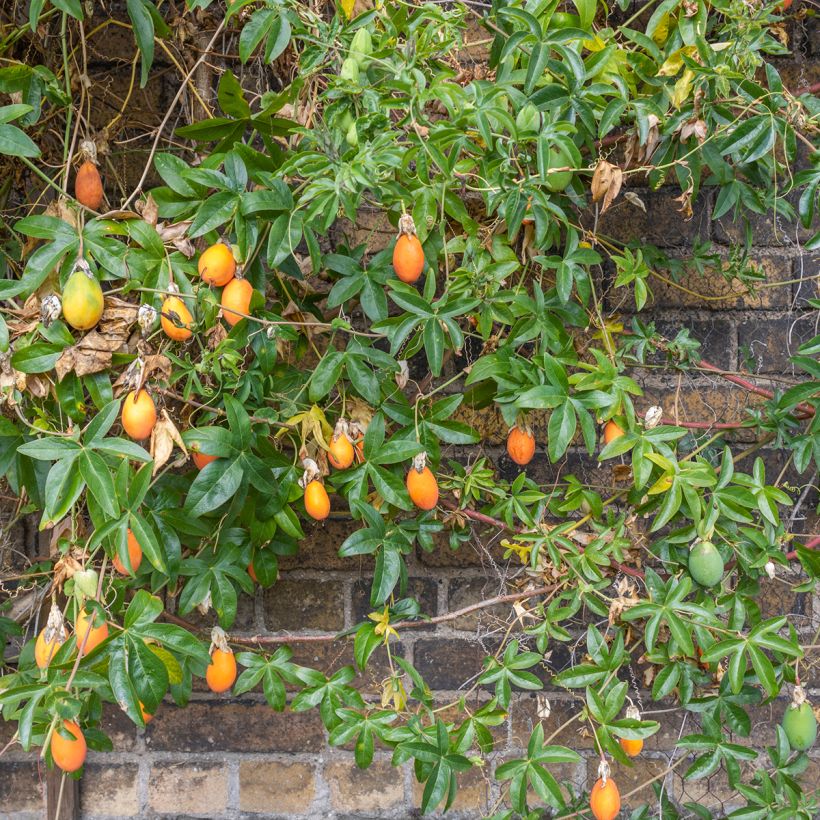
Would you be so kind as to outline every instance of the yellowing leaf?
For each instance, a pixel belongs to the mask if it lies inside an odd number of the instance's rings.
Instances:
[[[657,76],[674,76],[680,71],[684,64],[683,59],[684,56],[693,57],[697,52],[696,46],[687,46],[676,50],[669,56],[658,71]]]
[[[355,0],[340,0],[339,4],[342,12],[343,12],[345,19],[349,20],[352,16],[353,10],[355,4]]]
[[[665,474],[658,479],[647,491],[648,495],[662,494],[668,491],[672,485],[673,481],[673,476],[670,474]]]
[[[676,82],[671,101],[673,106],[677,109],[687,100],[690,94],[695,75],[691,69],[686,69],[680,79]]]
[[[667,40],[669,32],[670,17],[669,13],[665,13],[660,20],[652,35],[652,39],[657,45],[662,46]]]

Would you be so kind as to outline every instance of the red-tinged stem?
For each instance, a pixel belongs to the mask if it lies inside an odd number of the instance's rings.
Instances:
[[[721,423],[676,421],[667,418],[663,418],[662,423],[666,425],[676,426],[690,429],[717,430],[726,429],[724,430],[739,429],[745,426],[741,423]]]
[[[703,369],[716,373],[726,380],[741,387],[754,394],[759,395],[768,399],[773,399],[775,394],[771,391],[760,387],[738,376],[726,372],[720,368],[702,359],[700,359],[699,366]],[[802,413],[807,417],[814,416],[815,412],[813,407],[802,403],[797,406]]]

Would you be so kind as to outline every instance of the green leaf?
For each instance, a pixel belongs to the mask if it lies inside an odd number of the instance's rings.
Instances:
[[[239,457],[233,460],[220,459],[209,464],[199,473],[189,489],[185,505],[187,512],[192,516],[197,517],[214,511],[234,495],[241,485],[243,477],[242,463]]]
[[[36,144],[19,128],[12,124],[0,124],[0,153],[9,156],[33,158],[40,156],[40,150]]]
[[[147,82],[154,57],[154,24],[153,17],[148,8],[151,4],[146,0],[127,0],[126,7],[132,23],[132,27],[141,57],[141,72],[140,87],[144,88]]]
[[[116,500],[116,494],[111,473],[101,456],[90,450],[84,450],[79,459],[79,467],[81,475],[95,499],[102,509],[108,516],[113,518],[119,515],[119,507]]]
[[[11,357],[11,366],[22,372],[28,374],[36,374],[48,372],[53,369],[63,350],[63,346],[44,342],[37,342],[15,351]]]

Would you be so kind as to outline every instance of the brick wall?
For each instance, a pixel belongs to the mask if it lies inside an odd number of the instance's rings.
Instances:
[[[221,818],[264,816],[345,818],[414,817],[421,793],[409,767],[394,769],[383,749],[367,772],[356,769],[350,749],[331,749],[317,713],[275,714],[257,692],[237,698],[210,695],[200,681],[187,710],[165,702],[145,731],[136,729],[119,710],[107,708],[104,726],[114,742],[114,753],[90,754],[80,788],[83,818],[178,816]],[[671,337],[684,327],[703,344],[703,356],[720,367],[760,373],[762,386],[780,387],[791,374],[786,360],[801,342],[817,333],[817,314],[807,310],[806,299],[817,294],[818,255],[801,251],[802,232],[761,217],[754,220],[755,250],[751,258],[765,269],[768,281],[790,283],[719,301],[707,301],[653,279],[653,307],[643,315]],[[368,614],[369,561],[339,558],[336,549],[354,525],[342,517],[309,529],[299,557],[282,560],[282,579],[273,587],[241,601],[233,635],[256,635],[294,630],[337,631],[354,625]],[[411,660],[436,692],[436,700],[445,706],[479,670],[485,653],[493,650],[512,614],[509,606],[498,606],[433,627],[404,632],[395,650]],[[473,540],[454,553],[445,545],[409,559],[410,589],[428,615],[443,614],[504,592],[506,571],[497,533],[477,530]],[[621,239],[635,237],[675,251],[697,237],[712,239],[723,252],[742,238],[742,227],[729,220],[711,223],[709,193],[696,205],[694,219],[685,223],[670,195],[638,190],[647,212],[623,201],[606,218],[600,229]],[[647,369],[633,372],[646,391],[638,406],[661,404],[667,416],[687,421],[735,421],[750,404],[750,395],[710,376],[679,375]],[[535,721],[542,720],[548,735],[572,716],[579,706],[570,694],[547,689],[544,702],[530,694],[515,697],[508,722],[494,731],[497,743],[490,769],[523,748]],[[33,818],[42,816],[45,769],[41,761],[14,748],[0,759],[0,817]],[[696,716],[659,703],[661,728],[632,768],[616,768],[622,795],[668,767],[677,737],[697,730]],[[820,601],[792,591],[787,577],[767,583],[759,602],[768,615],[786,614],[802,635],[811,637],[820,625]],[[611,464],[600,466],[581,450],[572,449],[563,463],[551,466],[543,450],[544,435],[541,429],[539,451],[527,472],[543,485],[568,472],[599,485],[613,484]],[[507,429],[497,414],[464,407],[460,414],[484,433],[482,445],[467,451],[450,448],[449,456],[467,459],[483,451],[508,478],[517,473],[502,449]],[[701,801],[717,815],[732,805],[734,796],[721,775],[687,784],[674,772],[666,778],[666,790],[677,799]],[[452,816],[474,818],[491,809],[500,795],[488,772],[475,769],[463,778]],[[597,761],[590,736],[571,726],[558,739],[585,755],[580,764],[555,767],[555,774],[581,789],[592,785]],[[138,93],[129,114],[142,129],[156,122],[174,75],[159,63],[157,83]],[[329,672],[353,660],[350,643],[294,645],[295,661]],[[804,37],[796,60],[779,65],[787,85],[794,88],[820,80],[820,68]],[[128,84],[121,64],[106,62],[98,44],[91,47],[93,78],[117,106],[117,89]],[[539,672],[544,678],[583,658],[583,643],[554,644]],[[753,741],[760,747],[771,741],[785,703],[778,701],[754,713]],[[387,242],[394,234],[378,214],[363,214],[355,230],[359,238],[369,237],[372,246]],[[681,281],[689,290],[713,296],[731,293],[723,278],[715,273]],[[792,527],[801,532],[818,532],[816,491],[808,493]],[[381,649],[360,684],[371,697],[386,671]],[[114,151],[110,159],[127,188],[137,177],[125,151]],[[629,315],[629,305],[604,281],[607,309]],[[763,452],[772,475],[786,464],[782,451]],[[820,756],[816,751],[804,782],[815,785],[820,778]],[[654,798],[648,786],[624,801],[632,807]],[[820,702],[820,681],[816,673],[809,683],[811,699]],[[811,477],[797,477],[787,469],[783,480],[801,488]],[[0,721],[0,749],[10,739],[11,726]],[[466,49],[465,60],[481,62],[481,49]],[[481,690],[471,698],[477,704],[489,696]],[[635,665],[635,681],[641,686],[643,669]],[[130,39],[120,47],[130,53]]]

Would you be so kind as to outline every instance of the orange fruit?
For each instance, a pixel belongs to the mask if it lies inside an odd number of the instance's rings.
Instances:
[[[87,655],[108,637],[109,631],[107,623],[103,622],[100,626],[94,626],[92,620],[93,616],[87,614],[82,609],[78,614],[75,621],[75,634],[78,651],[82,646],[81,656]]]
[[[231,248],[221,242],[217,242],[202,253],[198,262],[198,271],[204,281],[209,284],[219,287],[225,286],[234,277],[236,270],[236,263]]]
[[[210,689],[216,693],[224,693],[232,687],[237,677],[237,665],[233,652],[214,649],[211,658],[211,662],[206,671],[206,681]]]
[[[619,743],[626,754],[631,757],[639,755],[642,750],[644,743],[643,739],[632,740],[624,738],[620,738]]]
[[[331,465],[337,469],[346,469],[352,465],[354,458],[354,447],[347,435],[342,434],[331,440],[328,453],[328,459]]]
[[[156,408],[154,403],[147,391],[143,389],[138,394],[134,391],[130,392],[123,401],[121,417],[122,426],[127,434],[134,440],[141,440],[150,436],[157,419]]]
[[[437,505],[439,494],[437,480],[429,468],[425,466],[421,471],[412,466],[406,477],[406,486],[411,499],[416,506],[423,510],[431,510]]]
[[[46,634],[47,628],[43,628],[38,635],[35,645],[34,655],[37,666],[41,669],[46,668],[54,655],[59,649],[63,642],[60,638],[59,632],[55,634],[51,641],[47,641]]]
[[[149,723],[153,719],[154,715],[146,712],[145,708],[142,702],[140,701],[138,702],[141,715],[145,724]]]
[[[242,314],[249,315],[251,298],[253,294],[253,286],[245,279],[234,278],[224,287],[221,297],[221,302],[223,317],[228,324],[233,326],[243,318]]]
[[[192,458],[197,469],[201,470],[210,463],[218,459],[218,456],[208,455],[196,450],[192,450]]]
[[[415,283],[422,274],[424,267],[424,255],[421,243],[417,236],[412,234],[403,234],[398,237],[393,253],[393,266],[397,276],[402,281],[409,284]]]
[[[86,758],[87,752],[87,745],[82,731],[78,725],[72,721],[66,720],[62,725],[73,737],[73,739],[64,738],[59,732],[57,726],[53,731],[50,744],[51,754],[55,764],[65,772],[75,772],[81,768]]]
[[[167,297],[163,302],[161,309],[161,326],[167,336],[176,341],[186,341],[192,334],[193,317],[181,297],[171,295]]]
[[[507,452],[511,459],[518,465],[523,466],[529,463],[532,459],[535,452],[536,444],[534,435],[527,429],[523,429],[518,426],[513,426],[509,432],[507,442]]]
[[[127,543],[129,559],[131,566],[130,572],[116,554],[111,561],[115,569],[122,575],[135,575],[142,561],[143,552],[132,531],[128,528],[127,535]]]
[[[93,210],[99,210],[104,201],[104,193],[100,175],[96,165],[87,159],[80,167],[75,178],[75,198],[84,206]]]
[[[604,441],[606,445],[610,444],[614,440],[624,435],[624,432],[616,422],[609,420],[604,428]]]
[[[604,784],[601,778],[597,780],[592,789],[590,796],[590,807],[596,820],[615,820],[620,811],[621,802],[618,788],[611,776]]]
[[[326,490],[321,481],[314,480],[309,482],[305,488],[304,501],[306,511],[313,519],[321,521],[328,517],[330,510],[330,501]]]

